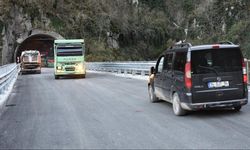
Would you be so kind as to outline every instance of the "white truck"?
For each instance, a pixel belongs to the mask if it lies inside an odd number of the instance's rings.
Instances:
[[[21,55],[20,59],[21,63],[21,73],[28,72],[35,72],[40,74],[41,72],[41,56],[39,51],[37,50],[26,50],[22,52]]]

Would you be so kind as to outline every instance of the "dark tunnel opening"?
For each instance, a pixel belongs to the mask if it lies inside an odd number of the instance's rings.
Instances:
[[[42,34],[37,34],[39,35],[34,35],[29,37],[22,42],[18,48],[16,52],[16,57],[20,57],[22,52],[22,51],[29,50],[37,50],[40,52],[42,60],[42,66],[45,67],[52,67],[54,62],[54,50],[53,45],[55,38],[51,36]]]

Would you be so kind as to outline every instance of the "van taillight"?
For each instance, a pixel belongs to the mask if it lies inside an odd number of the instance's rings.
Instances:
[[[212,48],[217,49],[221,48],[220,47],[217,43],[216,45],[213,45]]]
[[[191,72],[191,62],[187,62],[185,66],[185,86],[189,89],[191,89],[192,85]]]
[[[243,77],[243,81],[246,85],[247,83],[247,74],[246,65],[243,59],[242,61],[242,67]]]

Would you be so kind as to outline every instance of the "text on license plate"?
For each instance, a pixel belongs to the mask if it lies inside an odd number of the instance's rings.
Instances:
[[[225,87],[229,87],[229,81],[222,81],[220,82],[208,82],[208,88],[212,88]]]

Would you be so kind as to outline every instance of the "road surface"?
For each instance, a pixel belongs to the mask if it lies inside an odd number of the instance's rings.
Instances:
[[[12,93],[8,100],[6,108],[0,119],[0,148],[29,148],[33,149],[42,148],[50,149],[55,148],[102,148],[115,149],[120,148],[125,149],[130,148],[141,149],[176,148],[225,148],[227,149],[250,148],[250,109],[249,105],[242,108],[241,112],[237,113],[230,110],[193,112],[184,117],[178,117],[173,114],[171,105],[166,102],[161,102],[153,104],[149,102],[148,98],[146,81],[119,77],[101,73],[88,73],[86,79],[66,79],[54,80],[53,69],[43,69],[41,74],[31,74],[19,76]]]

